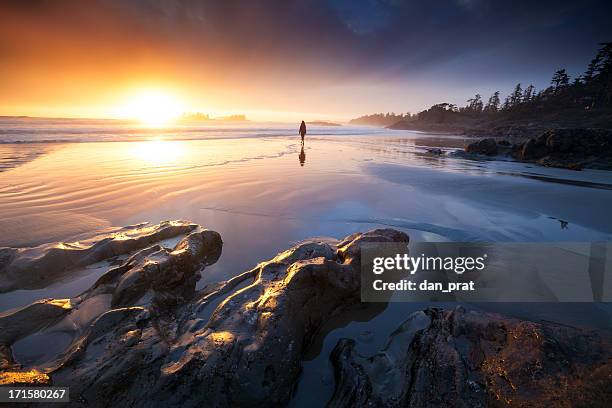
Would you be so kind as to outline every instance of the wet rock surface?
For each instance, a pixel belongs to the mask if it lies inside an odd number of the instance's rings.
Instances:
[[[580,406],[604,406],[610,401],[612,386],[612,357],[610,335],[552,324],[524,321],[493,314],[458,309],[452,310],[429,309],[414,314],[391,335],[386,346],[380,353],[365,357],[356,352],[354,340],[344,339],[339,341],[331,356],[336,376],[336,391],[328,406],[333,407],[366,406],[399,407],[419,407],[432,406],[465,407],[515,406],[519,407]]]
[[[74,269],[87,266],[106,259],[125,254],[147,247],[156,242],[185,234],[197,228],[196,224],[183,221],[167,221],[156,225],[142,224],[126,227],[108,234],[104,234],[78,242],[45,244],[32,248],[0,248],[0,293],[18,289],[36,289],[46,287]]]
[[[401,232],[385,229],[352,235],[339,242],[306,241],[228,281],[210,285],[199,291],[195,291],[195,282],[203,267],[216,261],[221,251],[222,241],[216,232],[196,228],[171,250],[157,244],[137,251],[120,265],[107,271],[90,289],[70,301],[70,306],[64,314],[50,313],[39,322],[23,322],[22,334],[8,336],[3,343],[5,371],[10,373],[5,382],[20,378],[33,369],[46,375],[52,384],[70,386],[73,404],[92,406],[222,406],[283,405],[288,403],[299,378],[304,351],[321,325],[328,319],[360,301],[360,246],[366,242],[408,242],[408,236]],[[75,322],[81,320],[88,321],[74,335],[73,341],[57,356],[34,367],[21,365],[12,355],[11,347],[16,339],[43,327],[50,333],[65,327],[65,321]],[[83,318],[85,303],[108,298],[107,306],[94,317]],[[7,324],[16,321],[18,314],[41,305],[31,305],[3,317]],[[228,296],[210,313],[206,309],[224,294]]]
[[[195,226],[190,228],[171,249],[158,242],[133,251],[115,267],[110,267],[87,291],[71,299],[47,299],[0,315],[0,384],[69,386],[72,406],[186,406],[283,406],[288,404],[299,382],[304,355],[326,323],[360,303],[360,247],[367,242],[409,242],[407,234],[387,228],[354,234],[339,241],[307,240],[227,281],[212,283],[197,291],[196,280],[220,257],[223,243],[218,233]],[[590,406],[606,397],[610,386],[610,341],[603,334],[550,324],[534,323],[490,314],[452,310],[429,309],[413,315],[393,333],[385,349],[375,356],[359,356],[353,340],[340,340],[331,355],[336,377],[336,390],[329,406],[557,406],[559,401],[577,401]],[[59,333],[71,335],[61,350],[26,363],[16,351],[20,342],[40,336],[44,341]]]
[[[612,131],[601,129],[551,129],[543,132],[537,137],[514,143],[502,139],[486,138],[470,144],[466,147],[464,152],[457,152],[454,156],[465,157],[472,155],[482,155],[487,156],[506,155],[525,162],[531,162],[550,167],[555,167],[579,170],[583,168],[612,169]]]

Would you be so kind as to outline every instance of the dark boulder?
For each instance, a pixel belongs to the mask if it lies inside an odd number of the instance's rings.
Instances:
[[[442,149],[438,148],[428,148],[426,151],[427,154],[433,156],[440,156],[444,154],[444,152]]]
[[[465,148],[466,153],[480,154],[484,155],[493,156],[498,154],[498,149],[496,140],[492,138],[486,138],[470,144]]]
[[[524,143],[519,151],[520,159],[523,160],[536,160],[546,155],[547,151],[546,145],[539,139],[530,139]]]
[[[520,148],[513,153],[514,157],[519,160],[532,162],[551,167],[559,167],[578,170],[584,167],[607,168],[612,159],[612,131],[601,129],[553,129],[545,132],[536,138],[530,139],[522,144]]]
[[[468,311],[458,308],[454,310],[429,309],[414,314],[392,334],[386,346],[380,353],[367,357],[357,353],[354,340],[340,339],[331,356],[336,378],[336,390],[328,407],[370,406],[383,407],[419,407],[432,406],[455,407],[498,407],[605,406],[610,399],[612,387],[612,355],[610,337],[590,331],[547,323],[535,323],[482,312]]]

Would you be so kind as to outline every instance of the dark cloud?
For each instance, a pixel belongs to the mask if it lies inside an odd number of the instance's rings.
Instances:
[[[411,1],[391,0],[267,1],[263,0],[175,1],[142,0],[138,1],[117,0],[80,2],[44,1],[5,3],[2,7],[14,12],[13,17],[22,17],[26,29],[29,22],[42,23],[67,35],[80,34],[71,40],[110,42],[122,38],[127,43],[133,40],[147,43],[152,48],[170,43],[195,54],[221,48],[229,49],[247,62],[250,58],[265,51],[265,57],[282,58],[303,52],[312,57],[332,58],[339,64],[352,63],[355,57],[365,58],[373,54],[386,63],[395,63],[409,67],[442,60],[467,50],[472,51],[515,42],[529,49],[529,35],[545,37],[551,47],[557,48],[556,38],[572,38],[558,59],[572,58],[575,50],[609,39],[612,34],[612,26],[609,22],[612,6],[609,1],[494,1],[472,0]],[[366,66],[375,68],[381,61],[371,57]]]

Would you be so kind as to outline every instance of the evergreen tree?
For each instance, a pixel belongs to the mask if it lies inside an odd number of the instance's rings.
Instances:
[[[522,98],[522,102],[529,102],[534,98],[535,94],[535,87],[532,85],[530,85],[524,90]]]
[[[556,71],[553,76],[551,80],[551,84],[552,84],[554,89],[557,90],[566,86],[569,84],[569,77],[567,74],[565,69],[561,69],[557,71]]]
[[[500,93],[499,91],[495,91],[488,100],[485,110],[486,112],[490,113],[499,111],[500,105],[500,96],[499,98]]]
[[[587,68],[587,70],[584,75],[585,83],[589,84],[598,73],[601,68],[601,56],[599,51],[595,58],[592,59]]]
[[[481,113],[483,109],[483,104],[482,99],[480,94],[475,94],[474,98],[467,99],[468,105],[466,108],[467,111],[474,113]]]
[[[602,46],[597,55],[599,56],[600,62],[599,71],[596,77],[596,83],[599,90],[597,96],[598,104],[602,106],[608,106],[612,105],[612,42],[601,43]]]
[[[514,107],[520,104],[522,99],[523,92],[520,83],[518,83],[515,88],[513,92],[510,96],[510,107]]]
[[[505,99],[503,104],[501,109],[507,111],[508,110],[512,107],[511,96],[512,95],[508,95]]]

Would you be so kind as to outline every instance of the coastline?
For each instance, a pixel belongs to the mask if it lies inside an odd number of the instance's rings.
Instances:
[[[470,141],[463,137],[374,129],[359,129],[360,134],[350,135],[351,127],[341,127],[336,135],[308,135],[302,148],[297,137],[285,136],[254,136],[240,138],[128,142],[68,143],[0,174],[0,229],[13,223],[11,237],[0,244],[8,247],[83,248],[94,233],[120,233],[122,225],[133,229],[145,220],[154,223],[177,216],[221,234],[223,253],[194,280],[193,269],[171,280],[163,294],[139,296],[139,285],[113,296],[119,286],[112,276],[136,264],[126,263],[139,249],[60,273],[47,287],[16,287],[0,296],[1,311],[10,314],[24,308],[40,316],[82,321],[83,327],[69,335],[59,329],[59,321],[44,330],[25,335],[12,344],[14,363],[47,375],[51,381],[69,383],[81,392],[79,381],[67,376],[69,368],[103,370],[91,360],[76,358],[54,376],[54,363],[73,351],[70,346],[80,342],[96,356],[99,351],[84,334],[96,319],[115,321],[98,341],[123,354],[103,354],[104,358],[115,361],[122,373],[154,373],[132,361],[160,344],[155,327],[162,327],[165,344],[174,344],[176,354],[148,356],[178,371],[168,379],[190,386],[191,362],[181,370],[181,347],[205,341],[200,330],[215,325],[224,309],[232,319],[242,319],[226,303],[229,296],[237,302],[240,290],[263,287],[252,280],[255,268],[293,253],[310,254],[311,250],[295,252],[295,246],[317,244],[316,248],[326,248],[323,257],[338,253],[339,242],[350,235],[389,227],[413,241],[493,242],[498,241],[611,241],[612,229],[607,212],[609,205],[609,173],[589,169],[579,173],[511,161],[455,158],[448,155]],[[378,355],[397,330],[402,331],[415,320],[430,319],[436,326],[451,318],[464,323],[473,318],[510,328],[523,324],[540,333],[567,326],[575,327],[573,340],[593,331],[603,338],[609,329],[612,309],[596,304],[539,304],[535,307],[518,304],[463,304],[455,302],[390,303],[372,308],[356,303],[352,296],[336,306],[347,313],[316,315],[318,329],[308,325],[300,348],[295,342],[290,364],[302,373],[288,378],[293,396],[287,402],[285,388],[279,388],[279,400],[292,406],[319,405],[342,400],[335,390],[352,390],[350,383],[335,383],[334,372],[348,377],[340,355],[361,365],[356,351],[367,357]],[[150,250],[173,253],[182,236],[151,242],[139,251]],[[287,261],[287,270],[319,268],[321,259],[313,254],[299,262]],[[264,378],[267,366],[287,365],[286,354],[271,353],[262,361]],[[165,299],[179,308],[159,314],[150,312],[155,299]],[[197,308],[198,322],[192,332],[176,322],[187,322]],[[217,344],[226,344],[223,330],[210,332]],[[322,287],[308,279],[302,290],[317,292]],[[224,292],[198,306],[189,299],[203,299],[217,291]],[[435,365],[442,364],[420,353],[416,361]],[[408,350],[412,344],[408,339],[397,344]],[[422,332],[428,336],[442,335],[433,329]],[[440,149],[445,155],[432,155],[428,149]],[[341,339],[354,339],[357,348],[353,347]],[[179,320],[157,320],[162,314]],[[262,313],[279,313],[271,307]],[[124,314],[124,308],[140,312]],[[55,302],[37,302],[50,297]],[[481,329],[471,328],[478,337]],[[27,316],[21,322],[34,322]],[[322,390],[313,395],[312,387]]]

